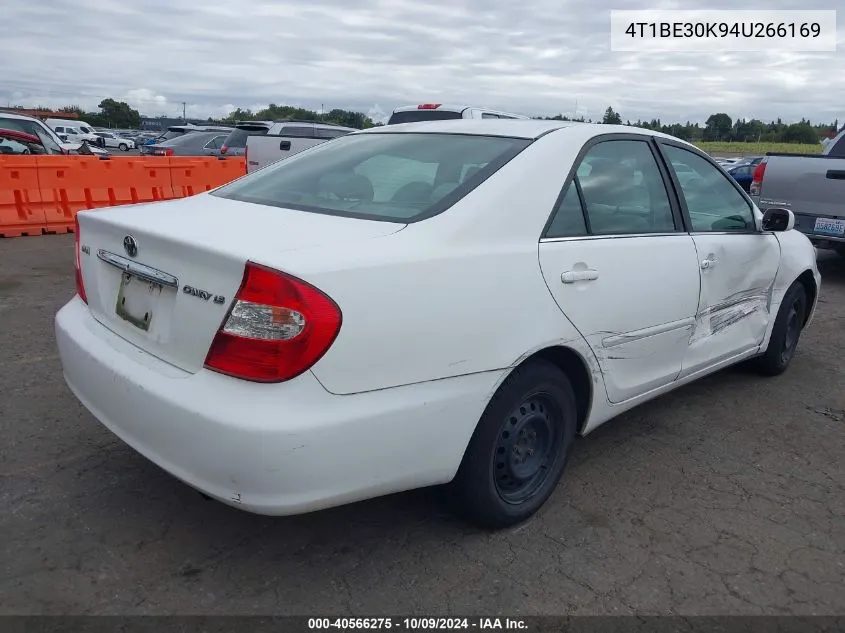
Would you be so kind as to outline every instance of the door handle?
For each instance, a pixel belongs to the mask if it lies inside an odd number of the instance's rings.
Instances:
[[[826,179],[838,179],[845,180],[845,171],[841,170],[828,170],[826,173]]]
[[[281,151],[289,151],[291,148],[291,142],[289,141],[281,141],[279,147]]]
[[[561,281],[564,283],[574,283],[578,281],[590,281],[598,279],[598,271],[593,269],[586,269],[588,270],[571,271],[567,271],[561,274]]]
[[[714,258],[706,258],[701,263],[701,269],[705,270],[713,268],[718,262],[718,260]]]

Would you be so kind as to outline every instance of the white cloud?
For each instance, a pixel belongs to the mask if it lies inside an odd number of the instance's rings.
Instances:
[[[845,83],[839,80],[845,53],[781,53],[659,54],[611,53],[609,9],[696,8],[699,0],[535,0],[529,5],[503,0],[442,0],[423,3],[416,0],[376,0],[351,4],[337,0],[242,0],[235,5],[229,0],[179,1],[147,0],[40,0],[4,4],[4,36],[0,40],[0,59],[4,59],[0,102],[54,106],[74,104],[93,109],[105,96],[124,100],[148,115],[181,115],[183,101],[190,117],[220,116],[237,107],[259,109],[270,102],[302,105],[313,109],[352,108],[382,119],[394,106],[429,101],[470,103],[532,114],[577,113],[596,118],[610,105],[626,119],[703,120],[713,111],[771,119],[845,120]],[[746,0],[741,9],[802,9],[807,0]],[[812,9],[837,8],[842,0],[816,0]],[[733,0],[711,0],[707,8],[738,8]],[[845,41],[845,27],[838,32],[841,47]]]

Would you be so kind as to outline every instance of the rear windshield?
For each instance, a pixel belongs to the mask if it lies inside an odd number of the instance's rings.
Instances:
[[[156,139],[161,141],[173,139],[186,134],[186,131],[176,130],[169,130],[160,136]]]
[[[388,121],[388,125],[406,123],[427,121],[461,119],[463,115],[459,112],[444,110],[429,110],[424,109],[420,110],[414,110],[394,112]]]
[[[225,140],[224,145],[231,148],[245,148],[248,136],[253,136],[266,135],[268,131],[268,128],[263,126],[254,126],[256,127],[243,128],[239,128],[232,131]]]
[[[212,195],[235,200],[331,215],[405,223],[421,220],[441,212],[458,201],[526,147],[531,142],[523,139],[457,134],[412,134],[370,133],[345,136],[312,148],[217,189]]]

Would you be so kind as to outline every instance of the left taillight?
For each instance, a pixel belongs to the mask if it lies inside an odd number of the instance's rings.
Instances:
[[[81,265],[81,254],[80,231],[78,213],[74,217],[75,252],[75,270],[76,290],[81,299],[87,304],[87,297],[82,276]]]
[[[230,311],[211,344],[205,363],[206,368],[237,378],[258,382],[282,382],[292,379],[310,369],[329,349],[338,335],[342,321],[341,311],[332,299],[314,286],[280,271],[247,262],[243,280]]]

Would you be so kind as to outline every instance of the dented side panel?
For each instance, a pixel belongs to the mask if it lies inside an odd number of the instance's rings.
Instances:
[[[588,343],[601,369],[609,402],[619,403],[672,382],[681,370],[699,301],[699,278],[695,247],[689,234],[647,236],[592,238],[540,243],[540,263],[545,281],[559,308]],[[579,272],[592,272],[589,276],[568,276]]]
[[[762,344],[772,318],[772,292],[780,261],[780,245],[772,234],[715,234],[697,234],[693,236],[700,263],[701,289],[698,308],[680,378],[708,366],[757,348]]]

